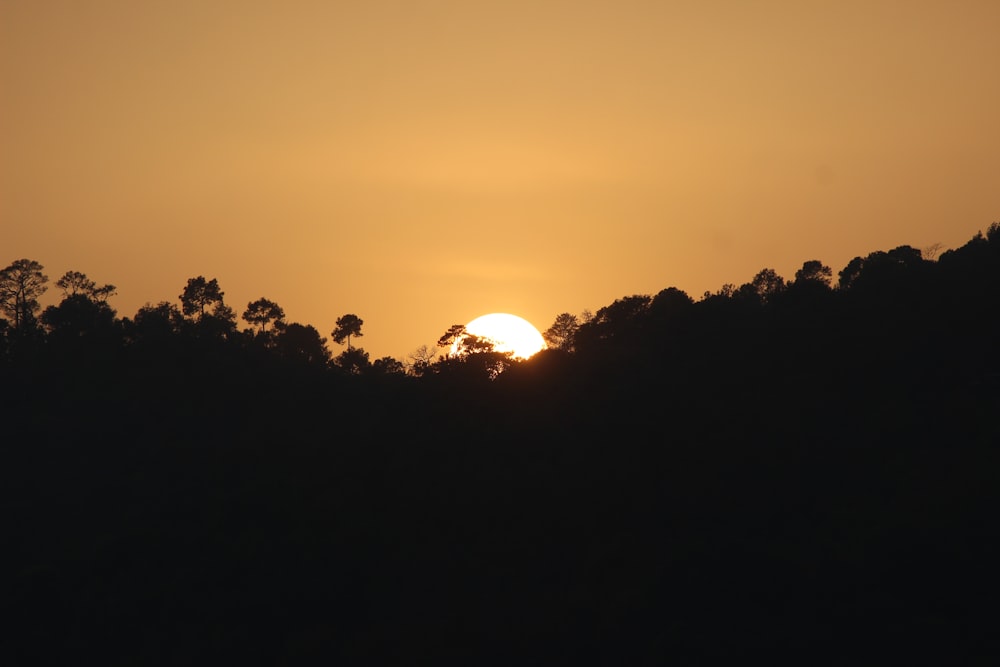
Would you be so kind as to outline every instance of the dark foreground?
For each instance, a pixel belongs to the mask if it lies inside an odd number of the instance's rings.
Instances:
[[[481,394],[347,392],[341,386],[292,386],[247,392],[224,382],[194,387],[182,400],[126,386],[83,386],[19,408],[33,430],[4,442],[5,605],[15,614],[5,664],[68,664],[80,661],[135,665],[336,663],[343,664],[723,664],[750,656],[787,657],[810,664],[994,664],[998,623],[994,592],[999,480],[995,392],[897,397],[876,386],[839,400],[828,393],[775,395],[767,382],[733,400],[721,386],[661,387],[662,392],[605,390],[561,400],[557,385],[505,395],[499,381]]]

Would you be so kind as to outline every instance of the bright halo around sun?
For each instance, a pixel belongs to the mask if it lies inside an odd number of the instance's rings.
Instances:
[[[513,357],[521,359],[526,359],[545,348],[545,341],[541,334],[531,323],[524,319],[514,315],[503,313],[491,313],[477,318],[468,323],[465,328],[468,333],[488,340],[494,344],[494,349],[499,352],[511,352]],[[451,347],[451,354],[456,354],[458,342]]]

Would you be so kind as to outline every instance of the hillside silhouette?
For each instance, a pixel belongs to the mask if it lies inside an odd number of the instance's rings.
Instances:
[[[454,358],[423,349],[407,360],[368,358],[361,316],[346,313],[328,336],[344,348],[332,354],[323,331],[286,320],[280,305],[262,297],[237,316],[216,279],[191,278],[176,302],[149,303],[131,317],[120,317],[112,306],[115,289],[74,270],[53,283],[63,299],[43,310],[37,301],[50,282],[39,261],[18,259],[0,273],[0,416],[6,552],[2,599],[12,621],[2,653],[4,664],[245,665],[351,664],[580,665],[727,664],[754,657],[808,664],[994,664],[998,654],[996,588],[1000,470],[1000,224],[931,260],[909,245],[859,256],[838,272],[811,258],[787,280],[770,269],[696,298],[672,286],[654,295],[626,295],[591,314],[561,314],[547,333],[551,348],[521,362],[472,337]]]

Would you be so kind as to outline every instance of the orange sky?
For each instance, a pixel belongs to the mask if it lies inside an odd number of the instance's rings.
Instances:
[[[902,245],[957,247],[1000,217],[1000,1],[731,1],[422,1],[0,0],[0,267],[24,256],[42,263],[53,281],[70,268],[120,288],[111,303],[126,317],[146,302],[175,301],[190,276],[217,277],[236,312],[261,295],[281,303],[290,320],[313,325],[328,337],[338,316],[353,312],[365,320],[363,346],[374,357],[403,358],[422,344],[433,344],[448,327],[491,311],[515,312],[544,330],[563,311],[595,310],[619,297],[675,286],[693,295],[748,280],[764,266],[790,277],[805,260],[820,259],[838,271],[855,255]]]

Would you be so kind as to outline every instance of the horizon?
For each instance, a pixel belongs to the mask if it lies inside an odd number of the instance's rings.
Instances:
[[[714,294],[728,284],[738,287],[742,284],[750,281],[753,276],[749,276],[744,279],[733,283],[721,283],[713,288],[695,294],[675,285],[671,285],[645,292],[631,291],[617,296],[605,303],[595,305],[593,308],[585,308],[569,314],[579,317],[584,310],[594,313],[601,308],[612,304],[615,300],[636,295],[654,296],[659,291],[671,288],[679,289],[697,302],[701,300],[710,293]],[[39,300],[42,311],[46,306],[57,305],[61,300],[59,289],[54,283],[66,272],[61,270],[57,275],[50,272],[43,262],[38,262],[43,265],[43,270],[48,279],[45,292]],[[405,354],[376,354],[364,345],[367,329],[367,321],[362,328],[361,340],[355,342],[352,347],[368,352],[372,360],[389,356],[406,363],[410,353],[416,352],[422,346],[433,349],[437,347],[432,343],[422,343],[412,346]],[[180,295],[171,299],[145,300],[131,312],[124,312],[115,303],[120,286],[112,282],[115,287],[115,291],[108,301],[109,305],[115,309],[118,318],[132,318],[139,309],[147,305],[155,305],[164,301],[177,305],[181,304]],[[285,321],[290,324],[294,322],[302,325],[313,326],[326,341],[326,346],[333,356],[347,348],[338,344],[332,339],[332,331],[325,331],[313,322],[296,320],[286,316]],[[924,254],[931,250],[934,256],[924,258],[930,261],[936,261],[940,254],[959,248],[972,239],[986,232],[986,227],[970,235],[964,242],[948,248],[942,244],[935,244],[916,249]],[[245,321],[241,315],[249,303],[240,305],[231,301],[227,297],[225,303],[235,311],[237,330],[253,330],[253,325]],[[558,315],[570,311],[560,310],[546,323],[541,325],[513,313],[499,313],[505,315],[511,315],[532,325],[541,333],[548,329]],[[783,279],[790,280],[797,269],[801,267],[801,262],[798,267],[785,273],[776,271]],[[832,285],[837,285],[837,277],[843,266],[839,268],[830,266],[833,272]],[[457,324],[465,325],[494,312],[481,314],[473,317],[469,322],[453,322],[451,326]],[[897,244],[889,247],[874,249],[870,252],[886,251],[911,244]],[[449,356],[449,350],[454,351],[454,345],[439,349],[440,356]],[[95,279],[88,274],[86,276],[101,285],[107,281]],[[862,252],[851,257],[866,257],[869,252]],[[227,296],[229,295],[220,279],[219,286]],[[217,277],[210,275],[201,276],[210,280]],[[33,258],[15,258],[11,262],[21,259],[37,260]],[[364,316],[359,313],[351,313],[359,316],[364,321]],[[77,269],[67,269],[67,271],[74,271]],[[763,269],[772,267],[760,267]],[[194,278],[199,276],[189,276]]]
[[[991,32],[1000,21],[1000,4],[973,0],[954,4],[869,2],[814,8],[773,0],[748,8],[735,3],[543,3],[301,4],[272,9],[262,3],[184,2],[158,6],[113,1],[90,7],[67,2],[17,4],[0,0],[0,220],[7,263],[24,257],[41,263],[51,281],[42,305],[59,300],[52,283],[70,269],[119,288],[110,305],[129,318],[145,303],[176,302],[189,277],[216,278],[238,317],[249,301],[265,296],[283,306],[289,321],[312,325],[328,340],[338,317],[351,312],[365,321],[360,345],[373,357],[405,358],[422,345],[432,345],[448,327],[494,311],[518,315],[543,332],[561,312],[595,311],[621,297],[676,287],[695,299],[728,283],[741,284],[766,267],[788,278],[806,261],[817,259],[837,272],[856,256],[900,246],[958,248],[997,219],[1000,141],[994,116],[1000,102],[1000,45]]]

